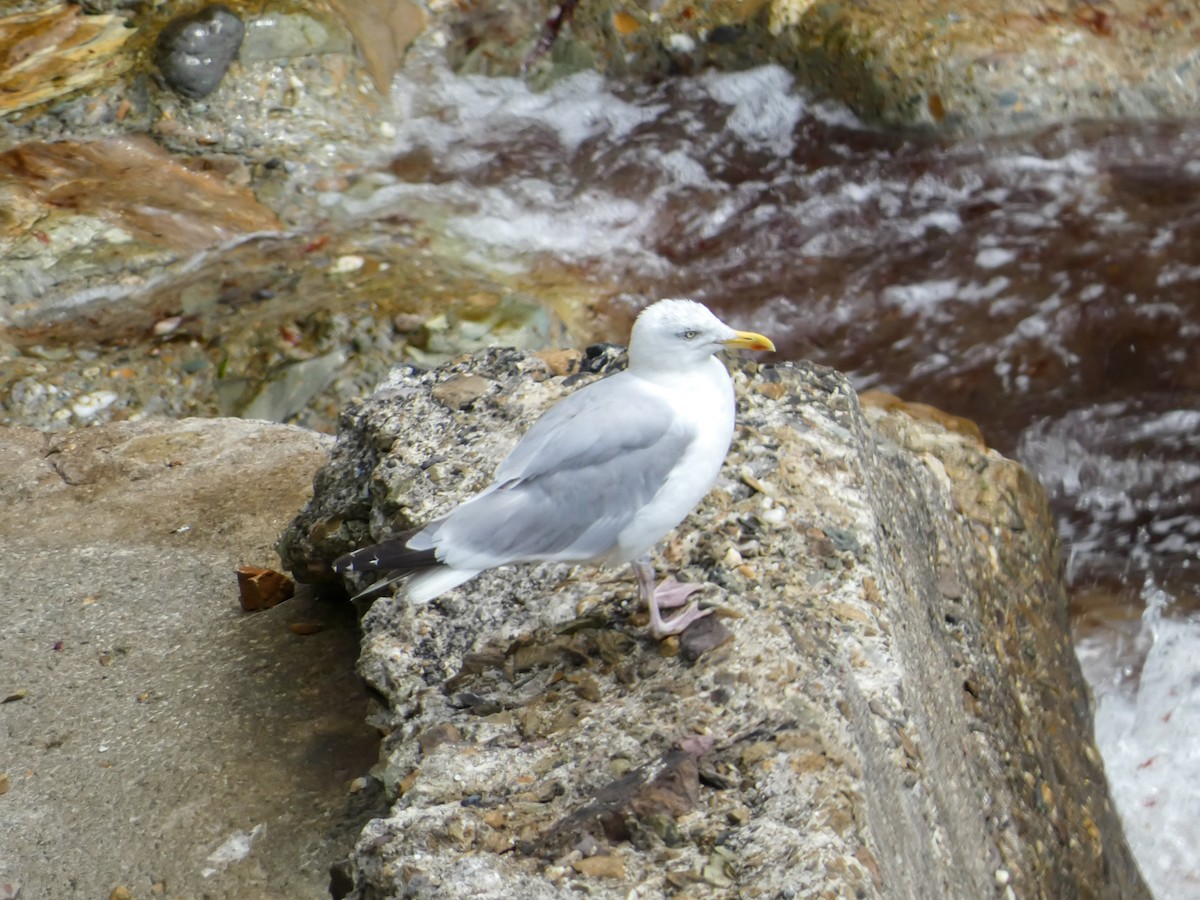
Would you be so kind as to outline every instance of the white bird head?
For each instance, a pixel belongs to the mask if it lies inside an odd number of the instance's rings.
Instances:
[[[649,306],[641,312],[634,324],[629,345],[630,370],[686,369],[703,363],[709,357],[723,349],[775,350],[773,342],[758,333],[737,331],[724,323],[702,304],[686,299],[663,299]]]

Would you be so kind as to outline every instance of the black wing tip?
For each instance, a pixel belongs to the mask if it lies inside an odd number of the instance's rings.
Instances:
[[[407,546],[407,542],[415,532],[407,532],[392,539],[355,550],[336,559],[331,566],[335,574],[345,574],[402,571],[424,568],[440,564],[433,549],[423,550],[415,550]]]
[[[356,556],[360,551],[356,550],[346,554],[336,559],[332,564],[332,571],[336,574],[341,574],[352,573],[358,570],[356,566]]]
[[[372,545],[357,549],[343,555],[335,560],[332,566],[334,572],[338,574],[378,570],[379,554],[377,549],[383,545]]]

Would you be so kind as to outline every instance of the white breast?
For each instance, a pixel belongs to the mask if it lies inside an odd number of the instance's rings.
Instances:
[[[735,414],[735,402],[732,383],[723,363],[714,357],[698,368],[685,373],[661,373],[645,379],[648,387],[668,400],[695,435],[670,476],[652,500],[620,534],[617,545],[606,560],[614,564],[628,562],[641,557],[682,521],[708,492],[718,476],[732,440]]]

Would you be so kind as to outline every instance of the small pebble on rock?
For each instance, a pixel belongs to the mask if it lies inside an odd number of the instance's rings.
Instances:
[[[625,869],[623,860],[616,856],[595,856],[571,862],[571,867],[580,874],[595,878],[602,878],[625,879]]]
[[[191,100],[201,99],[215,90],[238,53],[245,30],[242,20],[223,4],[212,4],[194,13],[175,18],[164,27],[157,40],[156,63],[168,85],[177,93]]]
[[[357,271],[363,267],[365,263],[364,257],[353,254],[347,254],[337,258],[330,270],[335,274],[346,274]]]

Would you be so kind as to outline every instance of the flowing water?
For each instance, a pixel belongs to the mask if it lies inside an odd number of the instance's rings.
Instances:
[[[1016,138],[958,142],[878,134],[838,107],[807,101],[783,69],[671,80],[655,86],[612,87],[591,73],[574,76],[539,94],[512,80],[455,77],[435,71],[398,85],[397,137],[390,159],[354,191],[321,198],[343,214],[439,216],[446,231],[493,265],[536,275],[540,266],[571,267],[605,288],[614,324],[659,296],[692,296],[723,312],[732,323],[772,335],[783,358],[810,358],[847,371],[859,388],[879,388],[974,419],[990,445],[1027,463],[1046,485],[1065,540],[1081,658],[1099,699],[1098,734],[1135,850],[1158,897],[1200,896],[1200,849],[1163,835],[1200,814],[1200,708],[1193,698],[1200,625],[1191,618],[1200,589],[1200,355],[1192,350],[1200,324],[1200,123],[1070,126]]]

